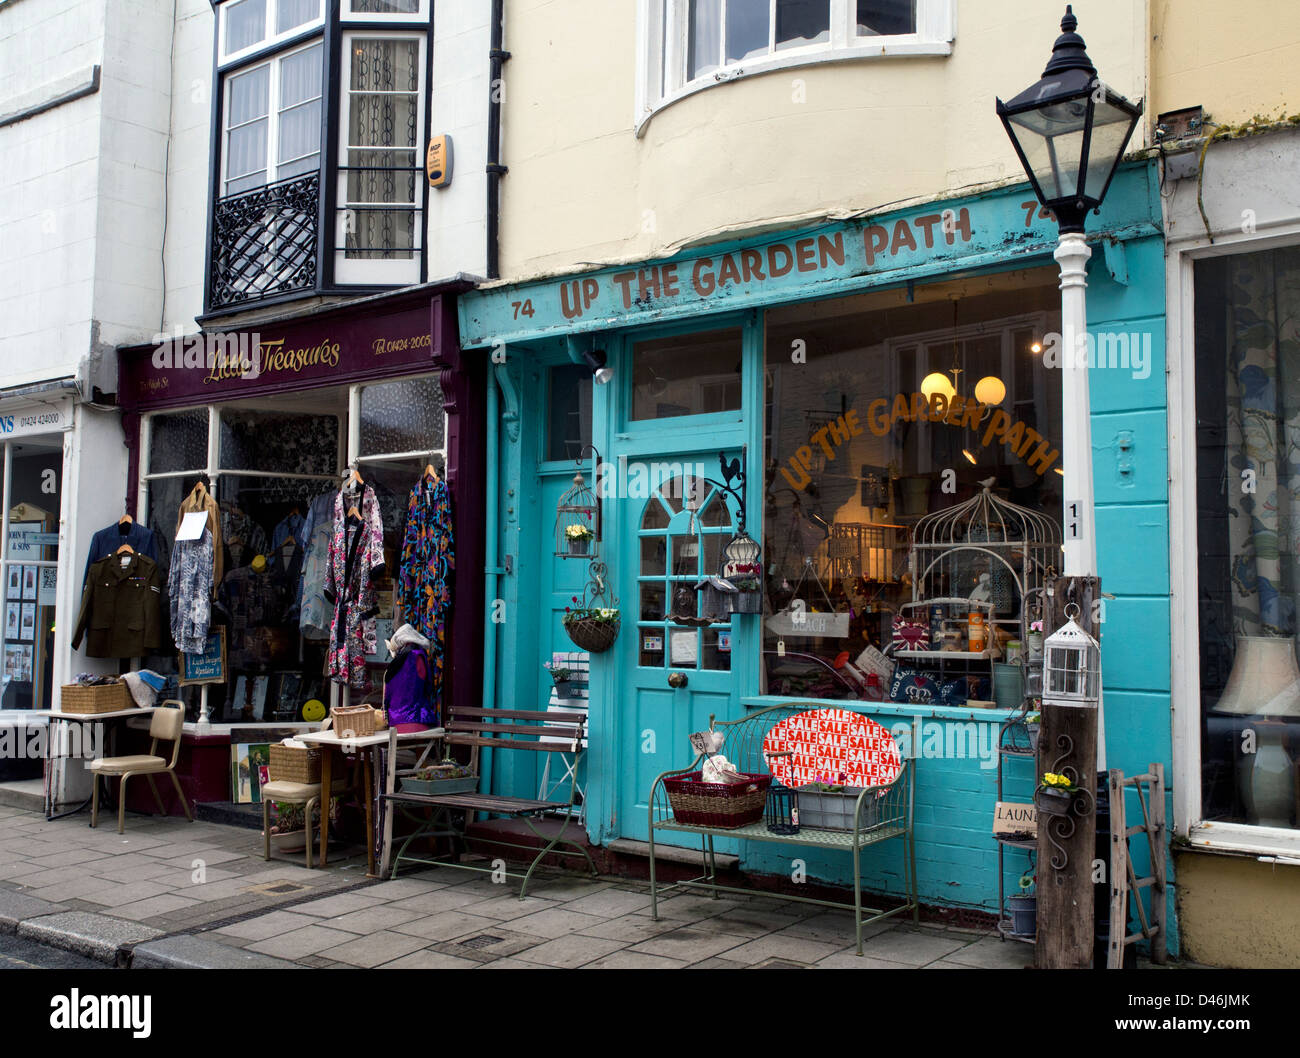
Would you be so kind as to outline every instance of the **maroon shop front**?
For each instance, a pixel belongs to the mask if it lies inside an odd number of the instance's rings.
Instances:
[[[151,530],[164,578],[173,564],[211,561],[210,624],[182,625],[178,643],[165,600],[160,653],[122,665],[152,669],[169,679],[162,694],[185,702],[187,723],[179,769],[186,794],[195,802],[257,803],[268,743],[315,725],[333,704],[381,703],[392,633],[408,621],[425,632],[431,657],[442,656],[439,705],[474,705],[481,697],[483,525],[484,366],[461,357],[453,288],[372,299],[228,332],[173,336],[162,345],[119,349],[119,389],[131,469],[126,511]],[[362,515],[376,625],[374,649],[352,651],[344,663],[330,648],[334,603],[327,595],[329,542],[336,529],[336,499],[349,483],[341,509]],[[205,491],[213,499],[210,561],[203,548],[175,548],[182,507]],[[439,540],[432,553],[451,561],[417,564],[406,547],[408,502],[416,489],[431,500],[410,530],[412,538]],[[413,615],[402,611],[402,584],[421,565],[435,603]],[[133,793],[143,811],[151,810],[148,789]],[[195,592],[176,588],[182,611]],[[106,526],[121,517],[105,511]]]

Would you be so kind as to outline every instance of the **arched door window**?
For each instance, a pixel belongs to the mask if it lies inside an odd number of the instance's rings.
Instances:
[[[662,483],[645,502],[639,529],[638,610],[638,664],[643,667],[726,671],[730,669],[730,619],[710,621],[697,627],[678,625],[671,616],[702,618],[702,595],[695,586],[706,575],[718,575],[723,548],[734,532],[733,519],[726,495],[704,480],[680,474]]]

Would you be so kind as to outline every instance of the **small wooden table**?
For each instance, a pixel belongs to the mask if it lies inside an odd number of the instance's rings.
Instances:
[[[365,789],[363,795],[366,824],[367,864],[367,876],[376,877],[374,817],[375,793],[372,760],[376,750],[389,746],[390,732],[386,729],[368,735],[340,737],[333,729],[296,735],[297,741],[322,747],[321,778],[322,802],[318,867],[327,866],[327,850],[329,831],[329,804],[334,754],[356,752],[362,754]],[[444,729],[440,727],[408,732],[399,732],[396,736],[398,743],[444,738]]]
[[[64,812],[55,814],[58,804],[58,786],[64,769],[58,764],[68,758],[53,753],[55,735],[54,726],[56,722],[84,725],[104,721],[115,721],[135,716],[149,716],[149,710],[134,706],[127,709],[95,713],[79,713],[52,709],[30,710],[27,715],[45,717],[49,719],[51,744],[48,759],[47,788],[44,796],[46,820],[53,820],[76,814],[85,809],[91,802],[91,796],[87,796],[81,804]],[[107,730],[115,747],[116,741],[116,724]],[[99,779],[92,775],[92,784]]]

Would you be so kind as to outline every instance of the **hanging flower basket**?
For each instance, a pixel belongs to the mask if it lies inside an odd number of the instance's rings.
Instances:
[[[743,590],[730,597],[731,612],[743,614],[758,614],[762,612],[762,592],[758,590],[748,591]]]
[[[618,609],[605,609],[585,608],[567,611],[563,618],[563,626],[571,641],[581,649],[593,653],[600,653],[609,649],[617,638],[620,626],[620,615]]]

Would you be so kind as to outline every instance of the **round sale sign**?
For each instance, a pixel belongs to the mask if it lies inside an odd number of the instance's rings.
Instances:
[[[893,737],[878,723],[860,714],[844,709],[821,709],[798,713],[779,722],[765,736],[763,746],[764,757],[774,777],[787,787],[797,788],[814,782],[858,787],[870,787],[888,784],[898,777],[902,768],[901,754]]]

